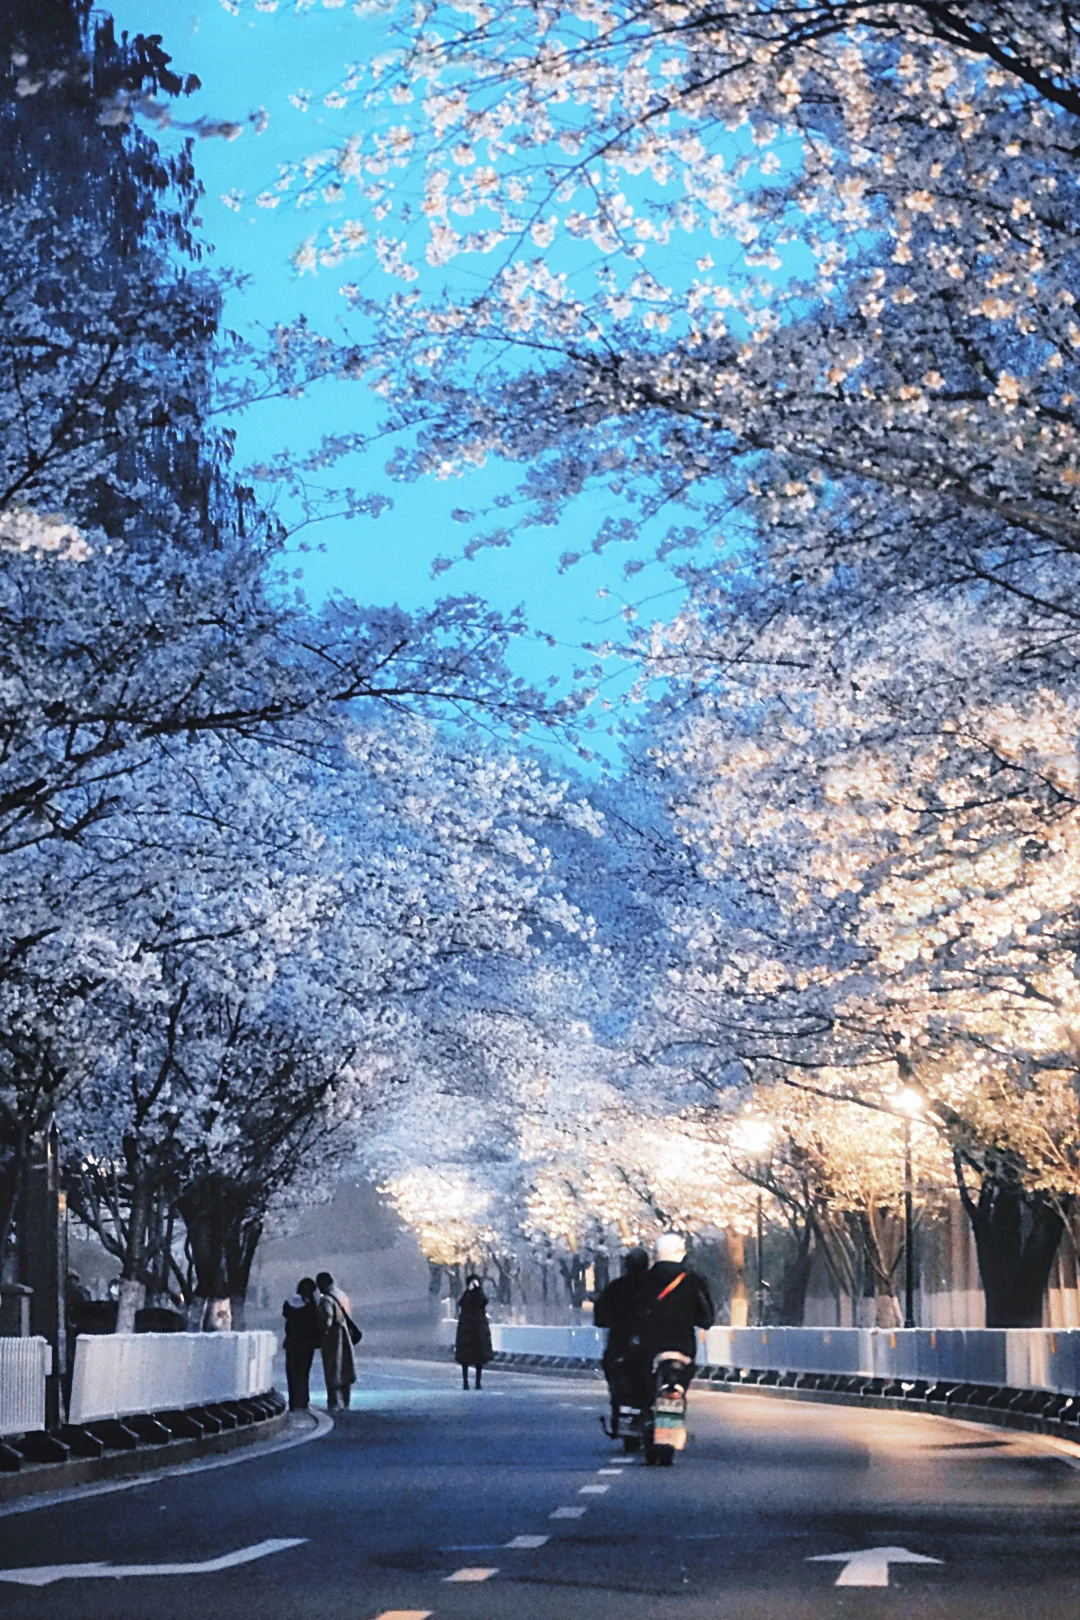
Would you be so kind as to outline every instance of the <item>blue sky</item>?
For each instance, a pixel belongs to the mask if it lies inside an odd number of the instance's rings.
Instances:
[[[273,211],[255,206],[254,198],[277,180],[278,165],[297,159],[360,126],[362,109],[328,110],[321,98],[340,83],[347,62],[366,60],[386,46],[385,24],[379,17],[357,17],[350,8],[295,12],[287,0],[276,14],[256,13],[251,0],[243,0],[238,16],[215,0],[114,0],[109,6],[119,31],[160,33],[178,71],[197,73],[204,89],[177,109],[178,116],[243,119],[262,106],[270,116],[265,133],[256,136],[250,124],[236,141],[201,140],[195,161],[206,192],[202,229],[219,265],[246,273],[251,282],[227,304],[226,321],[240,330],[305,313],[318,328],[329,328],[343,312],[340,284],[357,281],[370,296],[396,287],[368,257],[298,278],[289,257],[314,226],[290,201]],[[450,519],[451,508],[481,509],[516,482],[508,468],[490,467],[449,483],[392,484],[384,470],[392,446],[387,446],[330,475],[333,482],[390,494],[394,504],[381,518],[323,523],[307,537],[324,548],[295,558],[306,594],[315,602],[336,588],[364,602],[400,602],[405,608],[429,604],[439,596],[473,590],[504,610],[523,602],[531,623],[557,636],[559,650],[536,643],[515,654],[520,671],[537,680],[558,673],[564,685],[581,656],[576,647],[618,633],[622,567],[628,551],[589,558],[560,576],[556,560],[565,551],[587,550],[602,512],[598,495],[583,499],[558,531],[534,531],[506,551],[488,552],[433,581],[430,566],[438,555],[458,555],[471,530]],[[317,442],[322,432],[375,428],[380,418],[379,401],[359,385],[339,385],[301,401],[259,407],[237,422],[239,465],[255,463],[287,446],[295,452]],[[678,599],[670,577],[655,563],[634,580],[635,599],[655,597],[651,610],[666,617]],[[310,110],[301,113],[288,98],[299,89],[311,92]],[[237,212],[221,199],[239,191],[245,200]],[[611,672],[616,689],[626,683],[619,663]],[[605,601],[596,596],[602,586],[612,592]],[[163,146],[180,137],[158,135]]]

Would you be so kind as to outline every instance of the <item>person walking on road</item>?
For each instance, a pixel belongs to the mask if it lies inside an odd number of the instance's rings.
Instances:
[[[298,1282],[296,1294],[284,1303],[286,1373],[290,1410],[303,1411],[308,1409],[310,1401],[310,1373],[315,1351],[320,1344],[321,1332],[319,1312],[315,1297],[317,1289],[315,1280],[306,1276]]]
[[[475,1389],[481,1389],[482,1367],[493,1359],[490,1328],[486,1315],[487,1299],[483,1291],[479,1277],[474,1274],[467,1278],[466,1287],[458,1306],[459,1317],[455,1342],[455,1359],[462,1369],[464,1389],[469,1390],[469,1367],[475,1368]]]
[[[356,1378],[353,1346],[362,1336],[351,1320],[349,1297],[334,1285],[332,1277],[328,1272],[320,1272],[315,1280],[321,1296],[318,1303],[321,1349],[327,1394],[327,1407],[331,1411],[348,1409],[351,1397],[351,1387]]]
[[[661,1351],[675,1350],[687,1358],[678,1379],[685,1390],[693,1378],[697,1354],[697,1329],[713,1326],[715,1311],[706,1279],[685,1264],[685,1242],[677,1233],[661,1235],[656,1244],[656,1262],[648,1271],[640,1294],[634,1333],[638,1341],[638,1369],[647,1389],[651,1379],[654,1359]]]
[[[626,1254],[623,1275],[610,1282],[596,1300],[594,1310],[594,1325],[609,1330],[601,1366],[608,1384],[612,1411],[611,1434],[618,1434],[620,1406],[633,1404],[634,1387],[632,1372],[627,1363],[627,1358],[632,1356],[632,1341],[642,1290],[645,1284],[650,1265],[648,1252],[643,1247],[634,1247]]]

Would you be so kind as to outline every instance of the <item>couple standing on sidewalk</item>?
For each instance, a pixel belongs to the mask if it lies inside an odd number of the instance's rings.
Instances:
[[[310,1401],[309,1384],[310,1371],[316,1348],[321,1350],[329,1411],[344,1410],[349,1406],[352,1386],[356,1378],[353,1347],[361,1341],[362,1333],[352,1320],[348,1296],[336,1286],[329,1272],[321,1272],[315,1279],[304,1278],[297,1284],[297,1294],[284,1304],[286,1369],[290,1410],[307,1410]]]

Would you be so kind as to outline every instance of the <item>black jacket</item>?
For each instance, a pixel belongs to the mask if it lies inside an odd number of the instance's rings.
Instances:
[[[676,1350],[696,1360],[697,1350],[696,1329],[713,1326],[715,1312],[708,1286],[704,1278],[683,1262],[656,1262],[649,1271],[639,1298],[635,1328],[650,1358],[662,1350]]]
[[[285,1302],[283,1307],[286,1349],[296,1351],[302,1354],[309,1351],[313,1354],[320,1341],[320,1328],[318,1310],[313,1300],[303,1300],[296,1297]]]
[[[594,1326],[609,1329],[604,1358],[605,1362],[617,1359],[625,1354],[634,1330],[641,1292],[648,1274],[643,1270],[638,1272],[626,1274],[610,1282],[596,1300],[594,1310]]]

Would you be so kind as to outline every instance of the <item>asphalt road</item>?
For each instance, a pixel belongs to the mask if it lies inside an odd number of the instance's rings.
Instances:
[[[32,1620],[218,1620],[241,1615],[278,1620],[422,1620],[770,1620],[828,1617],[1073,1618],[1080,1603],[1080,1459],[1054,1450],[1050,1442],[927,1417],[780,1401],[764,1396],[691,1391],[691,1445],[667,1471],[622,1456],[601,1432],[602,1386],[580,1380],[490,1371],[482,1391],[464,1393],[452,1365],[367,1363],[351,1411],[327,1437],[269,1457],[0,1519],[0,1571],[108,1561],[126,1567],[214,1561],[269,1540],[296,1542],[253,1561],[213,1571],[66,1577],[34,1588],[0,1581],[0,1613]],[[815,1559],[888,1546],[938,1563],[890,1562],[887,1587],[835,1583],[883,1574],[880,1552],[853,1564]]]

